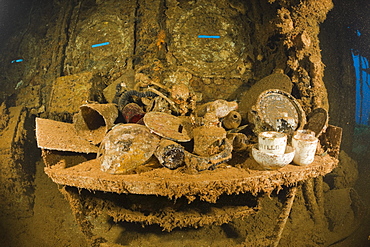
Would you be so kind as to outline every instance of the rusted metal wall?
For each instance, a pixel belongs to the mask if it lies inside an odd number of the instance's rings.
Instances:
[[[6,102],[7,107],[24,105],[33,116],[49,117],[49,106],[51,105],[53,88],[59,77],[89,72],[93,74],[97,92],[128,74],[135,76],[140,73],[148,77],[153,81],[165,84],[184,83],[190,84],[205,102],[219,98],[239,101],[248,96],[248,88],[256,82],[276,70],[280,70],[289,76],[294,84],[292,94],[297,98],[307,113],[318,107],[328,108],[328,101],[323,76],[324,66],[322,62],[318,37],[320,24],[325,18],[327,13],[332,7],[332,2],[316,0],[293,1],[225,0],[209,2],[204,0],[194,1],[167,0],[105,1],[81,0],[53,1],[35,0],[23,27],[8,40],[2,49],[0,74],[2,93],[0,100]],[[71,115],[77,110],[74,105],[66,112]],[[198,35],[215,35],[219,38],[202,38]],[[96,101],[105,102],[103,97],[93,97]],[[70,122],[71,117],[56,116]],[[91,47],[106,42],[110,43],[103,46]],[[137,81],[133,79],[127,84],[134,85]],[[22,62],[12,62],[17,60],[22,58]],[[71,88],[66,94],[73,92]]]

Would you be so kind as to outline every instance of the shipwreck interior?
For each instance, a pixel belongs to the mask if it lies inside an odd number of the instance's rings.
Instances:
[[[368,60],[370,56],[370,3],[365,0],[130,0],[29,0],[3,1],[0,10],[0,196],[0,245],[12,247],[55,246],[283,246],[370,246],[370,68]],[[282,152],[269,155],[262,151],[262,133],[272,132],[284,140]],[[310,162],[298,158],[297,132],[311,137],[314,148]],[[266,145],[268,153],[275,152],[275,146]]]

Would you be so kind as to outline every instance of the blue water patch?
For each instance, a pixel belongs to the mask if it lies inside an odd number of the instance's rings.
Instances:
[[[23,59],[15,59],[17,60],[12,60],[11,63],[19,63],[23,61]]]
[[[220,38],[220,35],[198,35],[198,38],[212,38],[216,39]]]
[[[105,42],[103,43],[95,44],[91,46],[93,48],[103,46],[108,45],[111,43],[109,42]]]
[[[355,116],[357,124],[370,125],[370,71],[369,62],[366,57],[361,56],[358,51],[352,50],[352,55],[356,78],[356,112]]]

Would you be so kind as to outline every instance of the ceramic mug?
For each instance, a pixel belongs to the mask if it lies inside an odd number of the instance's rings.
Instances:
[[[272,154],[281,155],[285,153],[287,142],[287,135],[284,133],[273,131],[265,131],[267,132],[263,132],[259,133],[258,138],[258,149],[263,152]]]
[[[307,130],[298,130],[295,134],[292,139],[292,146],[294,147],[295,151],[295,155],[293,159],[293,162],[298,165],[302,165],[302,166],[311,164],[314,160],[318,142],[318,138],[315,137],[315,133],[313,131]]]

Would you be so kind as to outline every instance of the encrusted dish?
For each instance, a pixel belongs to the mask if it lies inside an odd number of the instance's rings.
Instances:
[[[253,157],[256,161],[258,163],[266,169],[268,170],[281,168],[287,165],[292,162],[293,158],[294,158],[295,152],[294,148],[291,146],[287,146],[286,149],[285,153],[280,155],[278,154],[273,154],[264,152],[259,150],[257,145],[252,148],[252,155]]]

